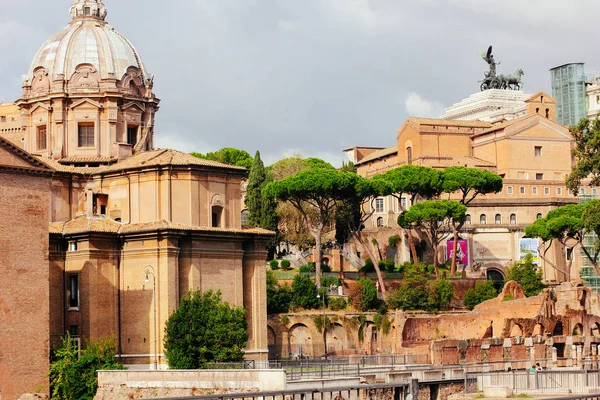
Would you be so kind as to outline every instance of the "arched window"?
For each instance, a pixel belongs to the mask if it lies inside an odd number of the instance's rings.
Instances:
[[[545,117],[548,118],[549,118],[549,111],[548,107],[545,111]]]
[[[467,225],[471,225],[472,221],[471,223],[471,216],[470,214],[466,214],[465,219],[465,224]]]
[[[536,215],[536,219],[542,219],[543,217],[542,213],[539,213]]]
[[[383,224],[383,217],[378,217],[376,221],[377,227],[381,227],[385,226]]]
[[[502,219],[500,214],[496,214],[495,217],[495,224],[497,224],[498,225],[502,223]]]
[[[241,224],[244,228],[245,227],[249,226],[249,220],[248,222],[249,213],[251,213],[247,210],[243,210],[241,213]]]
[[[512,224],[513,225],[517,223],[517,221],[516,214],[511,214],[510,217],[510,224]]]
[[[408,147],[406,148],[407,156],[407,160],[408,164],[411,164],[412,162],[412,147]]]
[[[487,218],[485,214],[481,214],[480,217],[480,223],[481,225],[485,225],[487,222]]]

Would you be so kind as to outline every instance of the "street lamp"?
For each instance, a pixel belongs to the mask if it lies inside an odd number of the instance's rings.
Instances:
[[[327,358],[327,351],[326,330],[326,317],[325,310],[326,312],[325,303],[325,293],[323,290],[323,297],[322,295],[323,303],[323,322],[322,326],[323,332],[324,352],[324,356],[326,360]],[[317,299],[321,298],[320,294],[317,294]]]
[[[145,281],[146,283],[150,282],[149,276],[151,275],[153,279],[153,295],[154,321],[153,326],[154,324],[154,370],[158,370],[158,361],[157,338],[157,311],[156,306],[157,302],[156,295],[156,281],[155,270],[151,265],[147,265],[145,271]]]

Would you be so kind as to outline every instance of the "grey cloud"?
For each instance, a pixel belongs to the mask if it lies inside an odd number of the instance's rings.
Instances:
[[[449,106],[475,92],[486,66],[479,54],[493,44],[500,72],[507,73],[523,67],[526,92],[550,91],[548,68],[568,61],[585,61],[589,72],[600,66],[600,56],[594,50],[596,43],[596,17],[600,9],[600,2],[592,0],[569,2],[558,0],[425,0],[413,1],[379,0],[187,0],[168,2],[159,0],[129,1],[106,0],[109,23],[134,43],[149,70],[155,74],[155,91],[162,100],[161,110],[157,116],[157,143],[201,152],[212,151],[224,146],[240,147],[252,152],[258,148],[268,161],[295,151],[312,156],[321,155],[333,161],[344,158],[341,149],[354,145],[388,146],[394,144],[395,132],[407,116],[406,100],[412,93],[430,104]],[[15,99],[19,96],[21,75],[25,73],[35,52],[46,39],[68,22],[69,0],[47,2],[40,0],[0,0],[3,12],[0,17],[0,98]]]

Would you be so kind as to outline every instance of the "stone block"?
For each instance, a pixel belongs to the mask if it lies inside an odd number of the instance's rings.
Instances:
[[[527,347],[532,347],[533,345],[533,338],[529,337],[524,339],[524,345]]]
[[[505,338],[503,342],[503,347],[512,347],[512,342],[510,338]]]
[[[508,398],[512,396],[513,394],[513,390],[507,387],[499,386],[488,386],[483,389],[483,391],[484,397],[489,398]]]

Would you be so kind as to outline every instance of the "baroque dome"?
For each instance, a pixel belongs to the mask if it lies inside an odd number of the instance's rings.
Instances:
[[[127,73],[129,67],[140,68],[143,81],[147,76],[146,71],[139,55],[130,41],[105,22],[107,12],[102,0],[75,0],[70,10],[72,22],[45,42],[37,52],[32,62],[25,80],[31,80],[36,70],[43,68],[50,80],[69,80],[73,75],[80,64],[91,64],[97,71],[101,79],[122,79]]]

